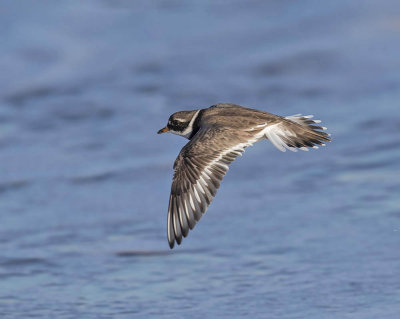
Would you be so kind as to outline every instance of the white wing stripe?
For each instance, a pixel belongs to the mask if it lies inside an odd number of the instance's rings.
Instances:
[[[209,168],[210,168],[215,165],[221,166],[227,170],[229,169],[229,166],[220,162],[220,161],[225,155],[230,153],[234,151],[237,152],[243,152],[246,147],[250,146],[260,138],[259,136],[258,136],[253,139],[245,143],[240,143],[229,148],[220,153],[218,157],[211,161],[208,165],[203,168],[203,174],[209,178],[210,179],[206,174],[211,175],[212,173]]]
[[[204,170],[202,173],[203,177],[204,175],[207,179],[211,180],[211,177],[206,174]]]
[[[199,203],[201,203],[201,201],[198,193],[196,187],[193,187],[194,193],[196,198]]]
[[[191,206],[193,211],[195,211],[196,210],[192,197],[191,193],[189,193],[190,205]]]
[[[199,179],[195,185],[195,187],[197,187],[204,195],[205,193],[205,192],[201,184],[200,180]]]
[[[208,185],[202,176],[200,176],[200,180],[206,188]]]

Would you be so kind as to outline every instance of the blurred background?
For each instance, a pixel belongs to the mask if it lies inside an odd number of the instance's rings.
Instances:
[[[220,0],[190,1],[165,0],[145,1],[114,0],[92,1],[23,1],[3,0],[0,11],[0,318],[261,318],[400,318],[400,5],[398,1],[224,1]],[[231,102],[282,115],[314,114],[332,134],[333,141],[323,149],[294,153],[281,153],[268,142],[257,143],[233,164],[209,210],[182,245],[170,252],[166,239],[166,221],[173,162],[187,140],[176,136],[155,134],[175,111],[207,107],[218,102]]]

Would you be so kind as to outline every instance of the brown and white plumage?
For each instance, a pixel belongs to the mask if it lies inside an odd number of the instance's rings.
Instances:
[[[229,165],[236,157],[244,152],[245,148],[262,139],[268,139],[281,151],[302,149],[307,151],[307,147],[317,148],[330,140],[329,134],[323,132],[326,128],[318,125],[319,121],[311,120],[312,116],[305,116],[297,115],[286,117],[282,117],[265,112],[247,108],[232,104],[219,104],[206,109],[178,112],[171,115],[167,126],[157,133],[170,132],[189,138],[191,140],[183,147],[174,164],[174,172],[169,203],[167,226],[168,242],[172,249],[176,240],[179,245],[182,240],[200,219],[207,209],[216,193],[224,176],[229,169]]]

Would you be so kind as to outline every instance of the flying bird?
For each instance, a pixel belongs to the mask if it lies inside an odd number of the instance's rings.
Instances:
[[[327,128],[319,125],[321,121],[312,119],[312,115],[304,116],[300,114],[284,117],[261,111],[232,104],[217,104],[208,108],[176,112],[170,116],[167,126],[159,130],[158,134],[169,132],[188,138],[189,142],[183,147],[174,163],[174,173],[169,201],[167,224],[167,235],[170,248],[174,248],[175,240],[179,246],[182,240],[201,218],[214,198],[222,180],[229,168],[229,164],[233,162],[237,156],[242,154],[247,147],[260,140],[267,139],[277,148],[284,153],[286,149],[295,152],[299,149],[308,152],[308,147],[317,149],[318,145],[325,146],[324,142],[330,142],[330,134],[323,131]]]

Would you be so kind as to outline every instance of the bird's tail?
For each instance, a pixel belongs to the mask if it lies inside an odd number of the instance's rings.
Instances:
[[[266,128],[265,133],[266,138],[270,140],[278,149],[284,152],[288,149],[295,152],[299,149],[307,151],[307,147],[318,148],[318,146],[325,146],[325,142],[331,141],[329,133],[324,132],[327,128],[319,125],[320,120],[312,120],[313,115],[303,116],[300,114],[290,116],[284,117],[282,121]]]

